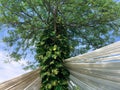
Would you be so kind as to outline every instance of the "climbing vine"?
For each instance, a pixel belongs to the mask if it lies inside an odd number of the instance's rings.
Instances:
[[[37,44],[37,48],[36,50],[37,54],[36,56],[38,61],[39,61],[41,69],[40,75],[42,80],[41,81],[42,87],[41,85],[41,90],[68,90],[68,86],[69,72],[65,67],[63,64],[64,59],[68,58],[70,53],[70,48],[68,38],[67,31],[66,29],[63,25],[60,20],[58,22],[57,20],[56,27],[56,31],[54,28],[54,22],[52,19],[49,25],[46,29],[45,31],[44,29],[42,36],[41,35],[40,40]]]

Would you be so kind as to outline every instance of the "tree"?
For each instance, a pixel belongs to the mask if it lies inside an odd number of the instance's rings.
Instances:
[[[63,63],[65,58],[86,52],[89,50],[99,48],[103,46],[113,42],[114,36],[118,36],[120,34],[119,31],[120,22],[119,24],[120,14],[120,3],[116,2],[112,0],[0,0],[0,21],[7,26],[10,27],[15,28],[12,30],[8,30],[8,32],[9,36],[5,37],[4,40],[6,42],[10,45],[8,46],[14,46],[15,49],[12,51],[11,56],[16,57],[18,60],[19,58],[27,54],[29,49],[30,50],[34,52],[36,52],[36,59],[40,64],[42,82],[41,80],[42,85],[41,90],[68,90],[68,86],[69,72],[65,67]],[[76,53],[76,48],[79,51],[77,52]]]

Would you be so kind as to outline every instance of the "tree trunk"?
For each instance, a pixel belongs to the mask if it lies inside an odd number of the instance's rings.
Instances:
[[[65,27],[63,25],[60,20],[58,22],[57,20],[56,27],[56,31],[54,28],[54,19],[52,20],[51,18],[51,21],[49,25],[43,33],[44,34],[40,37],[40,41],[37,45],[37,50],[36,48],[37,54],[37,60],[39,61],[41,70],[40,74],[42,81],[41,80],[42,85],[41,90],[68,90],[69,71],[66,68],[63,64],[63,60],[64,60],[69,57],[70,52],[70,48],[68,38],[67,31]]]

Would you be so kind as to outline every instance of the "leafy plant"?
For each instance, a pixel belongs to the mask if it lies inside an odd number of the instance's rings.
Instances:
[[[41,69],[41,71],[40,75],[42,79],[42,85],[41,89],[44,90],[67,90],[68,84],[67,85],[67,81],[69,78],[69,71],[65,68],[63,64],[64,60],[65,59],[71,56],[73,56],[84,53],[92,49],[96,49],[111,43],[114,41],[115,37],[120,35],[119,29],[120,25],[120,3],[113,0],[0,0],[0,23],[1,23],[7,27],[9,28],[6,30],[8,34],[5,38],[2,39],[12,48],[11,54],[11,57],[17,58],[15,60],[17,61],[26,56],[30,54],[35,55],[36,53],[36,60],[38,64]],[[34,64],[30,64],[30,68],[38,65]]]
[[[41,90],[68,90],[68,86],[69,74],[70,74],[68,70],[67,70],[63,64],[65,59],[69,57],[70,53],[70,47],[69,43],[66,29],[63,25],[61,21],[58,21],[57,24],[56,30],[54,30],[53,24],[54,24],[53,20],[51,20],[50,24],[47,28],[43,33],[41,37],[39,42],[37,43],[37,47],[36,51],[37,53],[36,57],[38,61],[40,64],[41,70],[40,74],[42,81],[41,80],[42,85]]]

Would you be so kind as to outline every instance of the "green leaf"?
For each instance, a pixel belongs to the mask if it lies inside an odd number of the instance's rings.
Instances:
[[[53,47],[53,51],[56,51],[57,49],[57,45],[54,45]]]
[[[55,90],[63,90],[62,86],[58,85],[59,86],[56,86]]]

